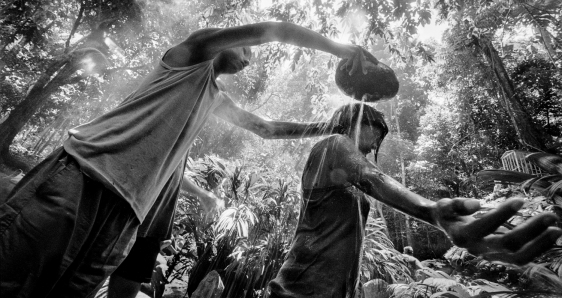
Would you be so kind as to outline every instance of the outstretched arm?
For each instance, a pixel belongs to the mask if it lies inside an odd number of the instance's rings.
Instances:
[[[339,157],[334,164],[335,169],[341,168],[348,180],[369,195],[405,213],[439,227],[447,234],[455,245],[466,248],[470,253],[481,255],[490,260],[496,260],[520,265],[528,263],[541,254],[554,246],[558,238],[562,236],[562,229],[554,227],[557,217],[551,213],[545,213],[535,216],[513,229],[504,233],[501,225],[514,216],[523,205],[524,201],[520,199],[513,199],[505,202],[477,219],[470,215],[480,210],[479,200],[462,198],[446,199],[433,202],[413,193],[391,178],[380,171],[355,149],[353,142],[341,142],[333,147]]]
[[[227,96],[223,93],[224,99],[223,103],[214,111],[215,115],[235,125],[250,131],[265,139],[292,139],[317,136],[329,134],[333,133],[327,122],[302,123],[275,121],[266,120],[254,114],[240,108]]]
[[[231,48],[251,46],[272,42],[280,42],[323,51],[344,59],[348,59],[348,63],[345,67],[350,66],[350,73],[360,70],[366,72],[364,62],[368,60],[374,63],[378,63],[377,59],[368,52],[358,46],[338,43],[327,38],[318,33],[295,24],[284,22],[264,22],[240,26],[221,29],[202,29],[197,31],[192,34],[182,43],[172,49],[169,54],[178,57],[172,58],[168,58],[177,61],[189,61],[188,64],[193,64],[212,59],[221,52],[227,49]]]

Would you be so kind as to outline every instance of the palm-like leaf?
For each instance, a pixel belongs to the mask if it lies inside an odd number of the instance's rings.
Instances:
[[[476,176],[478,181],[480,182],[499,181],[507,183],[511,183],[518,184],[530,179],[537,177],[531,174],[514,171],[502,170],[498,170],[492,169],[490,170],[485,170],[478,172]]]
[[[386,228],[380,217],[376,219],[369,217],[366,225],[361,266],[361,274],[364,279],[369,280],[375,278],[379,278],[384,279],[390,282],[395,282],[410,271],[400,259],[401,254],[395,249],[393,244],[385,232]]]
[[[246,204],[240,204],[240,206],[227,208],[220,216],[215,226],[215,230],[217,235],[217,241],[225,237],[234,240],[241,238],[248,238],[251,226],[255,225],[258,221],[257,217],[251,209]]]
[[[562,175],[562,157],[557,155],[550,154],[542,152],[535,152],[537,153],[532,153],[525,156],[527,160],[535,164],[543,170],[549,173]]]

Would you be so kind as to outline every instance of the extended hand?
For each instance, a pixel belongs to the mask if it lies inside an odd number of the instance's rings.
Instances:
[[[352,75],[360,69],[364,73],[362,74],[367,74],[366,61],[369,61],[376,65],[378,61],[373,55],[361,47],[353,45],[348,45],[346,49],[345,54],[340,57],[348,61],[341,66],[341,70],[348,70],[350,75]]]
[[[486,213],[480,218],[476,219],[470,215],[481,209],[478,200],[474,199],[454,198],[456,199],[443,199],[437,202],[434,214],[436,222],[448,235],[455,245],[466,248],[471,254],[480,255],[487,259],[522,265],[530,262],[535,258],[555,245],[557,239],[562,236],[562,229],[553,226],[558,218],[552,213],[543,213],[533,217],[512,230],[507,230],[501,226],[523,206],[524,201],[520,199],[512,199],[503,203],[493,210]]]

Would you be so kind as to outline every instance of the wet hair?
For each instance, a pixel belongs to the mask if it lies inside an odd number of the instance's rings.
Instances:
[[[381,135],[375,154],[375,162],[377,159],[378,151],[383,140],[388,132],[388,127],[384,119],[384,114],[372,107],[363,103],[354,103],[345,105],[337,109],[332,116],[330,123],[335,128],[334,132],[341,134],[349,134],[356,125],[359,120],[361,125],[362,124],[381,129]]]

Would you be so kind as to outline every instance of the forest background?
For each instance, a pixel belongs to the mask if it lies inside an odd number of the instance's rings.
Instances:
[[[490,207],[518,191],[510,187],[496,192],[476,179],[481,170],[502,168],[501,157],[508,150],[541,151],[560,154],[562,143],[562,31],[560,2],[555,0],[406,0],[380,1],[310,0],[306,1],[192,0],[133,1],[85,0],[21,1],[0,1],[0,161],[4,172],[12,176],[25,172],[60,145],[67,136],[68,129],[90,120],[115,107],[132,91],[168,48],[182,41],[194,30],[207,27],[225,27],[264,21],[288,21],[307,27],[335,40],[365,46],[374,56],[394,69],[400,79],[400,92],[391,100],[374,104],[376,108],[384,112],[390,131],[379,154],[379,167],[413,191],[433,200],[461,196],[479,198]],[[184,233],[194,244],[182,256],[183,267],[172,267],[177,272],[203,276],[212,269],[218,269],[228,285],[228,271],[248,282],[244,293],[261,296],[264,286],[278,268],[293,233],[300,203],[299,180],[311,146],[321,138],[297,140],[265,140],[217,119],[210,119],[191,150],[189,176],[227,200],[227,210],[213,218],[203,217],[195,198],[182,197],[177,222],[187,229]],[[238,75],[221,77],[222,83],[241,107],[268,119],[306,122],[327,120],[334,109],[350,100],[338,91],[333,80],[337,59],[325,53],[273,43],[254,48],[251,66]],[[377,263],[386,258],[389,263],[405,245],[412,245],[419,259],[441,258],[452,246],[440,231],[381,206],[374,206],[370,232],[383,247],[373,244],[364,257],[364,281],[379,277],[391,282],[404,269],[398,261],[394,267]],[[544,212],[555,212],[558,201],[528,205],[528,215]],[[260,273],[254,276],[242,264],[251,260]],[[562,261],[549,269],[562,276]]]

